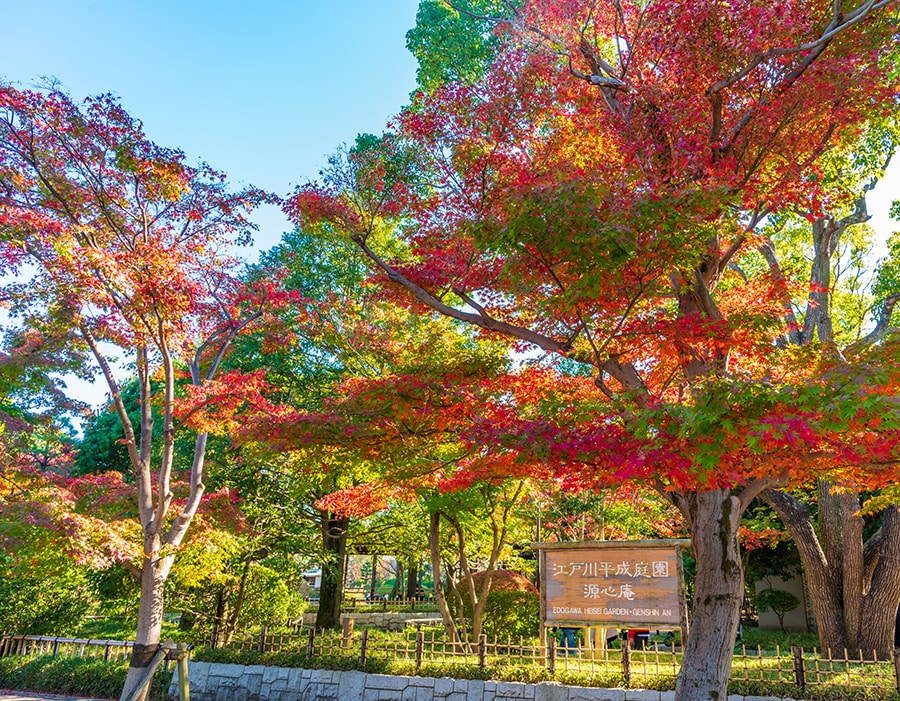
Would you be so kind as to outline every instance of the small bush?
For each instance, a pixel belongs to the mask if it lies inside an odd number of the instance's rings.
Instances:
[[[97,607],[82,568],[70,567],[57,577],[13,575],[0,566],[0,630],[27,630],[33,634],[60,634],[56,631],[68,632],[83,622]]]
[[[0,657],[0,688],[4,688],[111,699],[117,698],[124,684],[128,669],[128,662],[112,663],[99,659],[36,657]],[[151,686],[151,699],[161,701],[165,699],[173,672],[166,672],[161,668],[155,676]]]
[[[742,638],[742,643],[749,651],[758,648],[765,650],[774,650],[778,647],[782,650],[788,650],[794,646],[802,647],[807,650],[821,647],[817,634],[813,633],[791,632],[784,633],[773,630],[761,630],[756,627],[743,627]]]
[[[539,634],[540,616],[540,600],[538,595],[528,592],[491,591],[487,599],[484,615],[484,632],[490,638],[502,639],[508,636],[514,639],[522,637],[531,637]]]

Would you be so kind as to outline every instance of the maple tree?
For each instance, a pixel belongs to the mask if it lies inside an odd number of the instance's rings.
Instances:
[[[257,378],[232,374],[225,382],[213,380],[233,339],[263,317],[264,308],[279,298],[273,285],[241,286],[228,246],[247,241],[253,228],[246,213],[269,196],[253,188],[230,192],[223,175],[204,164],[188,166],[181,152],[159,146],[147,139],[140,124],[110,96],[91,97],[79,105],[53,86],[41,91],[26,91],[0,84],[0,260],[4,273],[16,273],[16,283],[5,285],[4,293],[26,325],[39,317],[69,334],[71,351],[89,356],[99,369],[124,430],[124,439],[136,492],[136,565],[142,583],[135,644],[122,698],[129,696],[157,651],[162,620],[164,586],[189,527],[204,499],[204,460],[209,431],[223,428],[210,408],[213,404],[232,408],[245,399],[255,400],[261,387]],[[133,423],[106,351],[110,346],[122,349],[134,365],[138,383],[139,421]],[[172,486],[176,430],[187,426],[196,431],[185,499],[176,499]],[[161,415],[160,447],[154,462],[152,405],[156,404]],[[191,380],[183,398],[176,394],[176,378],[186,374]],[[150,388],[154,377],[160,382],[158,393]]]
[[[775,343],[790,328],[778,293],[784,283],[768,271],[744,278],[735,268],[762,243],[757,230],[770,215],[799,205],[820,213],[825,193],[819,180],[819,158],[831,147],[852,142],[862,125],[894,104],[897,6],[889,2],[786,2],[667,0],[651,2],[537,2],[505,3],[506,18],[495,23],[502,43],[485,75],[470,84],[452,82],[416,96],[385,146],[399,143],[419,154],[418,178],[365,184],[382,199],[362,198],[333,181],[299,188],[289,207],[304,223],[323,222],[345,231],[369,257],[401,305],[435,312],[508,339],[513,348],[531,347],[593,369],[592,379],[559,373],[547,383],[544,400],[523,402],[541,411],[483,421],[472,438],[491,447],[494,459],[549,466],[576,488],[636,480],[652,485],[683,513],[690,529],[697,566],[692,623],[676,691],[677,699],[724,698],[743,589],[738,539],[741,516],[755,497],[769,488],[828,475],[845,486],[889,481],[897,461],[898,418],[892,402],[897,341],[884,337],[868,360],[878,371],[830,355],[827,341],[800,350]],[[384,250],[372,236],[372,223],[391,216],[404,219],[407,250]]]
[[[484,618],[500,561],[509,557],[510,536],[514,529],[526,484],[524,479],[503,480],[482,478],[474,480],[467,488],[438,489],[428,496],[430,521],[429,546],[434,582],[435,599],[445,625],[453,640],[458,640],[471,650],[483,632]],[[442,524],[449,526],[449,538],[442,536]]]

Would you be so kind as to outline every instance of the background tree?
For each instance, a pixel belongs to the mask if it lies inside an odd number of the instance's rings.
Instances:
[[[900,288],[891,282],[892,253],[873,270],[872,233],[865,224],[869,217],[865,197],[879,180],[899,141],[895,113],[871,120],[860,136],[842,149],[834,149],[822,159],[821,178],[827,199],[821,211],[784,212],[761,230],[765,238],[758,252],[771,276],[786,283],[780,288],[788,328],[780,342],[790,346],[821,348],[821,352],[865,364],[880,362],[867,352],[899,328],[891,320]],[[896,506],[883,499],[878,528],[866,529],[863,506],[867,496],[831,479],[818,479],[812,489],[791,492],[767,490],[762,495],[781,517],[800,553],[822,646],[826,650],[855,650],[867,655],[891,653],[896,617],[891,612],[900,606],[900,571],[889,565],[900,553],[900,523]],[[748,255],[747,266],[755,265]]]
[[[776,615],[782,632],[786,632],[784,625],[784,618],[787,613],[797,608],[801,601],[792,593],[782,590],[767,588],[758,592],[754,598],[754,603],[759,611],[763,611],[771,609]]]
[[[319,237],[299,228],[284,235],[281,245],[262,255],[260,263],[250,274],[255,280],[282,276],[284,286],[294,292],[294,304],[280,313],[264,334],[249,335],[239,340],[231,360],[237,368],[265,368],[272,400],[295,411],[314,411],[332,396],[338,383],[346,374],[369,374],[377,372],[380,361],[360,340],[364,334],[356,332],[356,326],[377,328],[378,322],[368,320],[369,302],[360,291],[365,271],[360,255],[342,240],[328,239],[326,231]],[[280,456],[270,448],[282,442],[278,430],[272,436],[260,435],[257,445],[244,450],[244,458],[264,475],[258,484],[266,483],[282,494],[282,504],[293,504],[294,525],[301,525],[310,537],[305,543],[318,542],[316,557],[323,569],[315,627],[324,628],[339,626],[347,548],[351,518],[316,506],[326,494],[366,481],[367,464],[332,459],[329,450],[307,445],[298,455]],[[299,551],[309,553],[308,545],[302,545]]]
[[[213,398],[221,402],[248,388],[236,375],[223,385],[210,385],[232,340],[262,315],[262,306],[272,289],[244,290],[232,273],[236,263],[224,252],[229,243],[246,240],[252,227],[244,214],[267,196],[256,190],[228,191],[222,175],[205,165],[187,166],[180,152],[158,146],[146,138],[140,125],[109,95],[88,99],[80,106],[55,88],[32,93],[0,85],[0,241],[4,271],[19,273],[15,286],[4,289],[27,321],[44,317],[71,334],[73,350],[91,355],[105,380],[122,424],[136,490],[141,532],[141,597],[134,650],[122,698],[128,697],[158,648],[163,607],[163,589],[178,550],[204,495],[204,454],[210,426],[201,408]],[[186,501],[175,502],[172,488],[177,406],[176,377],[187,370],[192,386],[185,416],[197,429]],[[124,350],[134,363],[139,385],[140,422],[133,424],[103,347],[104,341]],[[161,447],[154,475],[152,405],[159,405],[162,418]],[[152,393],[151,378],[159,377],[161,391]]]
[[[297,470],[297,482],[306,485],[304,499],[321,531],[323,576],[316,627],[339,625],[343,567],[352,530],[363,543],[365,538],[351,519],[368,516],[385,504],[389,494],[365,489],[368,483],[388,470],[403,470],[404,461],[416,459],[412,449],[392,452],[393,465],[384,465],[373,444],[368,450],[347,451],[339,449],[345,442],[358,446],[368,432],[360,417],[384,409],[371,404],[399,377],[399,391],[408,393],[397,406],[405,415],[394,414],[386,442],[402,444],[402,435],[415,432],[414,400],[419,392],[416,376],[432,376],[441,364],[462,375],[478,375],[507,362],[500,345],[480,343],[444,320],[424,319],[385,303],[369,282],[365,256],[349,241],[327,224],[320,227],[301,227],[284,237],[283,244],[264,256],[259,274],[264,277],[285,269],[284,285],[298,295],[298,313],[283,321],[279,331],[269,329],[265,348],[235,353],[235,358],[257,358],[267,366],[269,380],[284,411],[249,426],[246,439],[253,441],[276,462],[289,463]],[[378,185],[383,177],[395,181],[410,175],[415,166],[409,151],[370,135],[362,135],[332,158],[327,171],[345,179],[361,202],[379,202],[390,207]],[[389,249],[394,246],[395,223],[382,219],[371,221],[370,233]],[[340,412],[348,411],[353,428],[337,423]],[[342,492],[350,502],[342,504],[324,498]],[[417,445],[433,457],[427,434]],[[365,504],[355,504],[349,495],[372,498]],[[376,172],[365,170],[378,153]],[[283,449],[295,453],[290,457],[272,455]],[[322,425],[316,420],[331,415]]]
[[[428,543],[428,514],[419,501],[410,501],[393,499],[388,501],[388,508],[364,520],[362,528],[351,533],[353,553],[371,556],[373,564],[368,571],[367,594],[369,599],[374,599],[378,566],[384,556],[392,557],[397,563],[396,576],[391,593],[392,597],[415,600],[425,593],[421,585],[425,574],[424,564],[427,559]]]
[[[501,43],[494,31],[497,24],[490,19],[503,13],[511,6],[520,6],[520,2],[510,3],[503,0],[476,0],[465,7],[467,11],[461,12],[443,0],[423,0],[419,5],[416,17],[416,26],[406,34],[406,46],[418,61],[417,84],[422,90],[429,91],[449,83],[472,84],[484,74]]]
[[[429,549],[435,586],[435,599],[445,625],[453,640],[458,640],[470,649],[480,638],[496,572],[502,559],[508,559],[511,533],[515,526],[525,487],[524,480],[482,480],[475,481],[466,488],[432,495],[430,509]],[[449,535],[442,535],[442,524],[447,524]]]
[[[29,455],[31,462],[48,469],[64,455],[70,458],[74,453],[74,433],[70,420],[73,415],[83,415],[86,406],[67,397],[64,384],[59,376],[68,372],[84,378],[86,371],[83,359],[70,348],[68,334],[56,332],[45,319],[35,319],[27,326],[16,324],[15,311],[6,318],[0,357],[0,441],[5,447],[5,454],[11,464],[15,464],[22,453]],[[68,469],[67,461],[61,469]]]
[[[815,163],[830,146],[849,142],[877,105],[893,101],[891,52],[896,52],[896,9],[884,3],[806,5],[659,1],[651,3],[528,3],[510,14],[503,43],[488,72],[472,85],[451,84],[419,96],[398,121],[400,134],[422,158],[419,168],[431,189],[383,180],[381,190],[393,192],[382,200],[361,200],[338,178],[297,190],[290,207],[305,223],[324,222],[347,231],[404,301],[508,338],[513,347],[532,346],[593,368],[593,386],[560,376],[558,397],[539,424],[485,426],[482,441],[603,484],[624,479],[648,480],[682,512],[691,530],[697,562],[693,623],[676,692],[679,699],[724,697],[743,588],[738,540],[740,516],[761,491],[828,468],[851,480],[848,464],[872,468],[877,480],[896,459],[896,418],[882,393],[894,391],[891,377],[849,379],[854,372],[826,354],[791,355],[772,342],[785,328],[775,281],[765,276],[746,286],[731,266],[756,249],[754,232],[768,214],[821,197]],[[383,251],[371,237],[371,222],[392,213],[379,202],[402,203],[408,252]],[[836,418],[827,406],[842,407]]]
[[[45,472],[32,465],[21,464],[5,466],[0,481],[0,628],[12,632],[59,635],[72,632],[96,610],[98,598],[91,581],[91,567],[70,557],[71,542],[67,533],[65,516],[73,498],[58,474]]]

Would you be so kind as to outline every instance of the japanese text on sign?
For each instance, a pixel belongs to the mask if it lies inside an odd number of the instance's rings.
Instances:
[[[560,563],[554,563],[550,576],[556,577],[561,576],[591,578],[616,576],[657,578],[670,576],[670,564],[667,560],[657,561],[616,562],[604,561]]]
[[[558,549],[547,547],[544,551],[544,609],[546,622],[599,622],[615,624],[676,625],[680,623],[681,584],[679,580],[678,551],[675,547],[629,547],[595,544],[588,548],[562,547]]]

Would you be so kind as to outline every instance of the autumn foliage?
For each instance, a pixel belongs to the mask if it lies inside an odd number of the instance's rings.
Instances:
[[[284,299],[273,281],[247,286],[238,276],[232,245],[247,243],[254,227],[247,215],[257,205],[275,199],[254,187],[231,191],[224,175],[203,163],[188,166],[182,153],[150,142],[138,120],[130,116],[114,98],[105,94],[77,103],[52,85],[42,91],[26,91],[0,84],[0,272],[21,276],[3,288],[24,328],[49,322],[57,335],[67,334],[74,352],[91,358],[105,382],[122,427],[135,490],[138,531],[132,536],[142,588],[134,657],[123,697],[128,697],[158,646],[165,584],[177,552],[203,500],[207,432],[216,425],[212,406],[223,416],[256,397],[261,387],[259,377],[228,376],[227,387],[213,383],[233,340],[263,318],[265,312]],[[179,404],[186,424],[197,429],[183,498],[176,494],[175,437]],[[133,363],[137,377],[139,416],[132,420],[107,350],[112,345]],[[185,370],[192,388],[182,397],[178,385]],[[162,430],[153,432],[155,406]]]
[[[698,632],[690,638],[677,696],[686,699],[722,695],[742,587],[737,546],[740,515],[763,490],[827,476],[837,485],[881,485],[893,478],[900,453],[898,414],[891,399],[897,380],[893,340],[843,357],[826,337],[802,350],[784,343],[795,322],[785,311],[785,287],[795,284],[762,256],[760,227],[770,216],[796,209],[818,219],[836,202],[822,175],[820,159],[831,148],[847,149],[869,123],[896,110],[897,5],[889,2],[788,2],[661,0],[649,2],[535,1],[504,5],[493,24],[497,49],[479,76],[427,86],[397,118],[373,162],[391,161],[405,149],[419,156],[409,178],[383,179],[380,190],[396,194],[383,200],[356,197],[354,174],[378,171],[354,161],[328,172],[323,183],[298,190],[290,210],[303,223],[343,230],[359,245],[397,303],[449,317],[506,340],[515,351],[543,351],[545,370],[514,373],[481,408],[481,417],[455,433],[470,446],[487,446],[496,464],[549,473],[577,488],[634,480],[652,486],[681,510],[691,528],[698,565],[694,619]],[[403,248],[388,249],[373,238],[371,222],[397,216],[382,202],[402,203]],[[464,15],[476,5],[450,4]]]

